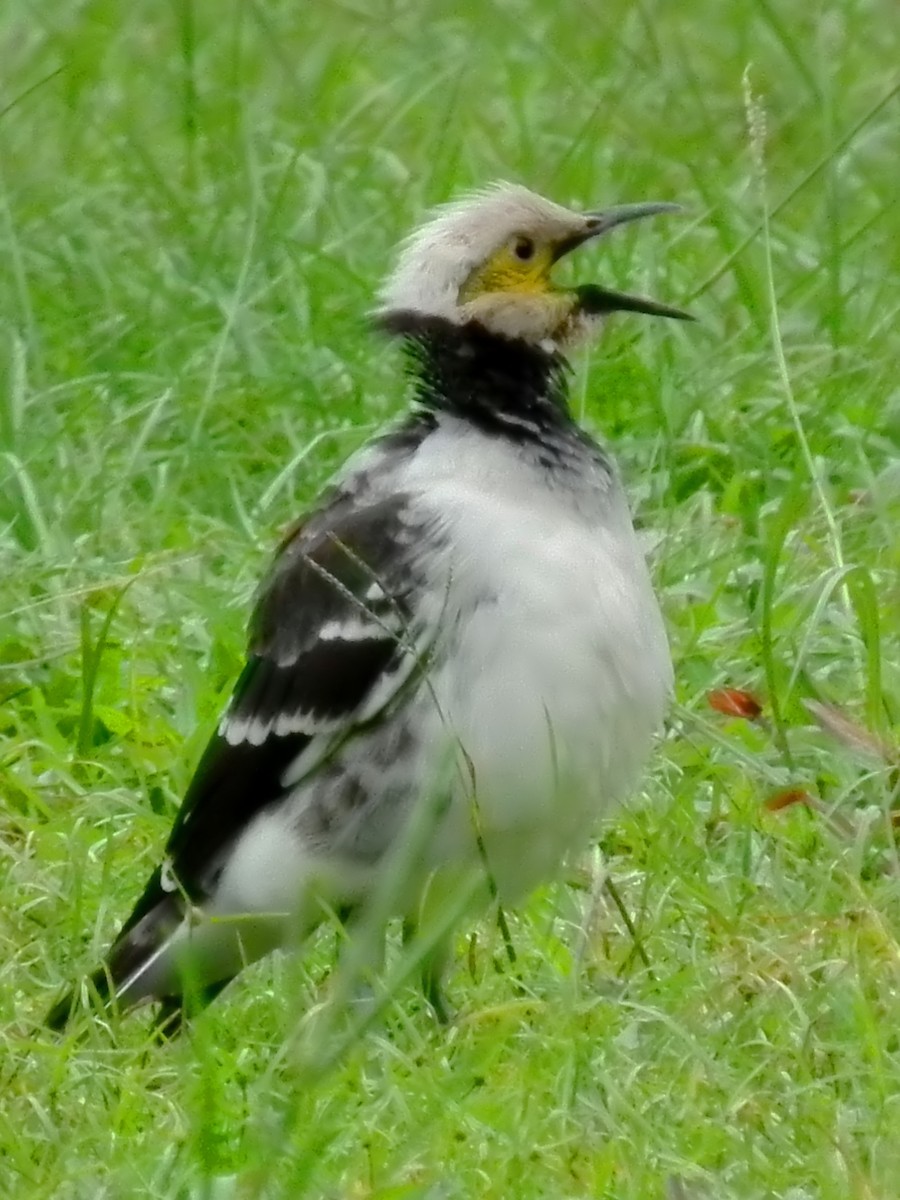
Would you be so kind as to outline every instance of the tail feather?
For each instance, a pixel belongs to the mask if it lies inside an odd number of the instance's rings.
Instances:
[[[86,989],[91,1001],[107,1008],[116,1001],[128,1009],[149,999],[161,998],[170,988],[160,988],[164,976],[171,974],[171,968],[164,970],[159,966],[170,941],[184,921],[184,902],[179,894],[166,892],[161,885],[161,873],[158,869],[151,878],[143,895],[113,945],[106,961],[98,967],[81,983],[70,989],[52,1006],[45,1019],[45,1024],[52,1030],[61,1031],[82,1006],[81,999]]]
[[[60,1032],[65,1028],[80,1005],[81,987],[72,987],[51,1007],[45,1018],[45,1024],[51,1031]],[[92,972],[85,982],[92,996],[95,996],[101,1005],[105,1006],[110,1003],[112,992],[109,973],[105,963]]]
[[[212,921],[191,923],[183,894],[163,889],[161,870],[157,870],[115,941],[105,962],[53,1004],[44,1021],[51,1030],[61,1031],[83,1007],[118,1008],[124,1011],[148,1002],[162,1003],[155,1024],[158,1035],[166,1039],[178,1033],[185,1017],[194,1015],[212,1001],[247,961],[270,949],[277,941],[267,933],[249,956],[238,927]]]

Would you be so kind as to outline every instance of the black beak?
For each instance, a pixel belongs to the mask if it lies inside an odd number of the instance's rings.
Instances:
[[[618,226],[648,217],[682,212],[681,205],[665,202],[648,202],[621,205],[606,210],[586,213],[584,229],[557,244],[554,260],[557,260],[577,247],[606,233]],[[596,285],[585,285],[575,289],[583,312],[594,316],[615,311],[630,311],[683,320],[695,320],[688,312],[652,300],[606,289]]]
[[[588,237],[598,236],[620,225],[656,215],[679,213],[683,211],[680,205],[668,202],[647,202],[641,203],[620,205],[607,210],[587,213],[586,218],[589,224]]]
[[[685,311],[650,299],[603,288],[597,285],[586,284],[574,289],[579,301],[581,311],[589,315],[599,315],[615,311],[629,311],[682,320],[693,321],[697,319]]]

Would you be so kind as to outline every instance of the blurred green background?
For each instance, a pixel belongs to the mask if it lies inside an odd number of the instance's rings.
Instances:
[[[594,3],[386,4],[7,0],[0,21],[0,777],[2,835],[0,1161],[8,1196],[673,1197],[893,1197],[900,1172],[897,858],[890,819],[898,787],[900,495],[900,225],[897,206],[899,22],[889,0]],[[398,990],[383,1026],[354,1041],[326,1072],[301,1053],[307,1011],[325,997],[334,946],[324,938],[302,964],[279,959],[254,969],[178,1047],[154,1048],[139,1016],[57,1043],[34,1028],[61,982],[91,964],[139,893],[198,754],[240,665],[248,600],[275,539],[352,448],[403,406],[398,353],[370,332],[365,318],[397,242],[431,205],[498,177],[515,180],[573,206],[678,199],[685,216],[614,236],[570,265],[576,274],[692,308],[700,324],[686,328],[622,317],[573,372],[573,406],[614,444],[649,543],[677,658],[678,707],[643,797],[602,831],[602,848],[638,932],[631,934],[586,867],[512,917],[526,997],[512,987],[490,927],[474,931],[449,984],[462,1016],[451,1032],[434,1028],[410,991]],[[708,691],[747,686],[765,703],[767,727],[710,712]],[[769,814],[765,803],[790,787],[814,801]],[[834,706],[829,734],[812,720],[807,701]]]

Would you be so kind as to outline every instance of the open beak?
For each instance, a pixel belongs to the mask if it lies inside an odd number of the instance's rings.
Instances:
[[[649,202],[616,206],[607,210],[586,213],[584,229],[559,243],[554,257],[556,261],[577,247],[606,233],[620,225],[652,216],[682,212],[680,205],[664,202]],[[574,289],[583,312],[589,315],[598,315],[616,311],[630,311],[683,320],[695,320],[692,315],[682,310],[645,298],[603,288],[598,285],[587,284]]]

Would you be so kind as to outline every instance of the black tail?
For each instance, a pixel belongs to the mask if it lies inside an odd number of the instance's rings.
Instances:
[[[64,1029],[79,1006],[79,988],[71,988],[52,1006],[45,1019],[45,1026],[58,1033]],[[88,989],[101,1005],[109,1005],[112,991],[109,972],[105,964],[93,971],[87,982]]]
[[[91,999],[100,1007],[108,1007],[118,998],[125,1009],[152,998],[165,999],[167,1003],[181,1003],[181,997],[155,996],[145,988],[130,989],[126,986],[138,971],[150,961],[182,921],[184,913],[184,902],[179,894],[165,891],[161,884],[161,869],[156,869],[141,898],[116,939],[105,962],[93,971],[84,983]],[[52,1030],[61,1031],[81,1007],[82,984],[70,990],[51,1007],[44,1023]],[[125,994],[120,997],[119,992],[124,986]]]

